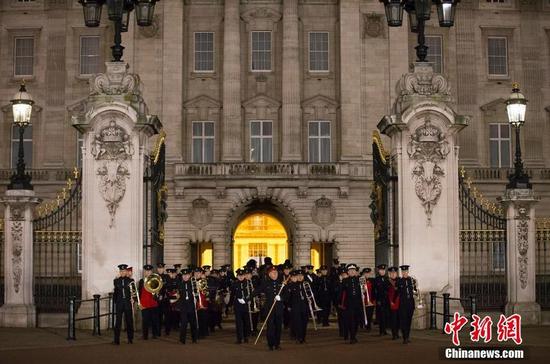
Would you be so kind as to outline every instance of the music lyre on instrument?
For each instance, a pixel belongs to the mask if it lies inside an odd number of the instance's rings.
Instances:
[[[322,311],[322,310],[317,304],[310,284],[306,281],[305,281],[303,282],[302,282],[306,296],[306,297],[308,301],[309,310],[313,323],[315,331],[316,330],[317,330],[315,314],[315,312]]]

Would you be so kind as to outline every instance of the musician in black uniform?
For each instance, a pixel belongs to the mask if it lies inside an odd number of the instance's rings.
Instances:
[[[215,329],[216,325],[220,330],[221,328],[223,303],[221,281],[219,277],[219,270],[215,269],[211,269],[210,274],[206,277],[208,284],[208,294],[209,298],[208,315],[209,328],[211,333],[215,333]]]
[[[164,327],[165,335],[169,335],[172,329],[176,329],[178,325],[179,319],[179,315],[173,308],[169,303],[168,299],[167,307],[165,313],[164,323]],[[163,290],[167,293],[176,291],[181,280],[178,276],[177,270],[175,267],[166,269],[168,273]]]
[[[198,335],[196,304],[196,302],[190,278],[191,276],[191,269],[183,269],[181,272],[182,278],[178,283],[179,298],[177,302],[180,316],[180,342],[185,345],[187,333],[187,325],[190,324],[191,328],[191,333],[192,343],[196,343]]]
[[[416,282],[409,275],[409,265],[401,265],[400,268],[403,276],[397,280],[397,288],[400,300],[398,312],[400,328],[403,336],[403,343],[405,344],[410,342],[410,332],[415,306],[414,294],[416,290]]]
[[[388,294],[388,298],[390,317],[390,325],[392,333],[392,340],[397,340],[399,337],[399,316],[398,312],[400,303],[399,295],[397,290],[398,268],[394,266],[388,268],[389,276]]]
[[[319,270],[321,275],[316,279],[315,296],[319,305],[322,310],[318,312],[319,320],[323,327],[329,326],[329,316],[331,311],[332,289],[332,283],[331,279],[328,274],[328,268],[326,265],[322,265]]]
[[[201,299],[202,305],[198,305],[198,330],[199,338],[202,339],[210,335],[209,328],[208,306],[210,305],[208,291],[200,290]],[[197,280],[197,284],[200,285],[208,284],[205,272],[202,268],[198,267],[193,270],[193,275]]]
[[[245,275],[245,279],[251,282],[254,291],[257,288],[261,285],[261,282],[259,277],[256,273],[255,275],[252,268],[244,268]],[[257,311],[252,313],[252,321],[251,334],[256,333],[257,331],[257,326],[259,321],[260,315],[260,311]],[[260,307],[255,307],[256,309],[260,309]]]
[[[306,335],[309,316],[308,302],[305,290],[304,289],[304,278],[302,270],[296,270],[291,273],[291,282],[288,286],[288,291],[291,319],[291,330],[297,343],[301,344],[305,343],[305,339]]]
[[[289,328],[291,316],[290,311],[290,303],[285,301],[284,306],[283,321],[283,325],[284,329],[285,329]],[[282,279],[284,280],[288,280],[291,276],[292,266],[289,260],[286,260],[284,264],[283,263],[282,275]]]
[[[267,279],[263,281],[261,285],[255,290],[254,295],[265,294],[265,304],[262,308],[262,315],[267,321],[267,343],[270,350],[281,350],[280,342],[281,338],[284,305],[283,304],[287,295],[287,288],[283,285],[287,283],[279,279],[279,273],[275,266],[270,266],[267,270]],[[273,305],[273,309],[269,317],[266,316]]]
[[[376,316],[379,326],[379,336],[388,335],[387,330],[389,323],[390,318],[388,298],[387,297],[387,293],[389,282],[388,278],[386,274],[386,264],[380,264],[377,266],[378,274],[374,280],[373,294],[376,302]]]
[[[374,293],[373,295],[374,279],[371,275],[372,269],[367,267],[362,270],[361,274],[365,279],[366,283],[365,292],[364,296],[366,309],[367,321],[366,331],[370,332],[372,328],[372,320],[374,312],[375,306]]]
[[[349,334],[346,321],[344,317],[343,303],[341,299],[342,285],[343,280],[348,277],[347,272],[344,268],[340,267],[338,269],[338,277],[334,287],[333,298],[334,296],[333,303],[337,310],[337,319],[339,331],[339,336],[345,339],[343,340],[348,340]]]
[[[165,286],[167,282],[168,276],[166,272],[165,264],[160,261],[157,265],[156,272],[161,276],[163,283],[163,287],[158,295],[159,307],[158,311],[159,317],[159,324],[161,328],[164,326],[164,322],[168,313],[169,309],[169,304],[166,298],[166,288]]]
[[[349,332],[350,344],[354,344],[358,342],[356,336],[360,320],[364,321],[365,315],[363,309],[362,288],[360,284],[358,273],[358,266],[354,264],[348,264],[347,267],[348,277],[342,281],[341,297],[341,301],[343,304],[344,314]]]
[[[245,278],[245,271],[242,269],[237,269],[236,273],[237,275],[237,280],[233,282],[230,291],[230,304],[233,305],[235,315],[236,331],[237,339],[236,343],[240,345],[243,341],[248,344],[249,333],[251,324],[250,319],[251,318],[249,310],[252,291],[251,293],[247,287],[247,281]]]
[[[130,288],[130,282],[134,282],[131,278],[127,277],[127,272],[126,270],[128,266],[125,264],[118,265],[119,271],[119,277],[114,279],[114,290],[113,299],[115,304],[116,316],[114,332],[114,339],[113,344],[118,345],[120,344],[120,335],[123,313],[125,320],[125,325],[127,333],[128,343],[132,344],[134,335],[133,318],[133,303],[132,294]]]
[[[138,283],[138,290],[140,297],[142,321],[142,328],[143,340],[148,340],[149,332],[149,328],[151,328],[153,340],[160,336],[159,312],[159,304],[157,296],[151,293],[145,289],[144,280],[151,275],[153,269],[152,265],[147,264],[143,266],[144,278],[140,279]]]

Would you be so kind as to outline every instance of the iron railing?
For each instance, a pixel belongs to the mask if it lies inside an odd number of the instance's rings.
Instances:
[[[536,235],[536,300],[540,305],[542,309],[550,309],[550,219],[540,219],[537,224]]]
[[[109,316],[107,330],[114,328],[115,310],[113,296],[112,292],[107,295],[109,296],[102,297],[98,294],[93,295],[93,298],[85,300],[78,299],[74,296],[70,296],[67,309],[68,313],[67,330],[67,340],[76,340],[76,321],[92,320],[92,334],[95,335],[101,336],[101,317]],[[76,314],[80,305],[85,302],[93,302],[93,312],[92,316],[76,318]],[[108,311],[105,313],[101,313],[101,302],[106,300],[108,300]]]
[[[470,311],[470,320],[472,320],[474,314],[477,314],[477,302],[476,297],[472,295],[467,298],[460,298],[450,297],[450,293],[444,293],[440,296],[438,296],[436,291],[429,292],[430,296],[430,310],[429,314],[430,320],[430,329],[437,329],[437,317],[438,315],[442,316],[443,320],[442,328],[444,331],[445,324],[450,322],[450,318],[454,315],[450,311],[450,301],[460,301],[464,306],[468,306]],[[443,302],[443,312],[437,311],[437,300],[442,298]]]

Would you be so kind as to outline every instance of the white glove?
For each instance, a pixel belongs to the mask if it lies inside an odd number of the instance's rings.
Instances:
[[[239,298],[238,301],[240,304],[245,304],[245,300],[241,298]]]
[[[280,295],[276,295],[275,298],[276,301],[281,301],[281,299]]]

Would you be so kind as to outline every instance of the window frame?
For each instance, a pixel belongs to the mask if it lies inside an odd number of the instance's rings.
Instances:
[[[426,44],[428,38],[439,38],[440,42],[440,52],[439,56],[441,60],[440,65],[440,74],[443,74],[445,69],[444,54],[444,46],[443,41],[444,43],[443,35],[437,34],[430,34],[425,36],[426,40]],[[428,47],[428,53],[427,58],[429,55],[429,49],[433,47]],[[436,72],[435,68],[433,72]],[[433,62],[434,64],[435,66],[435,62]]]
[[[509,123],[499,122],[490,122],[489,125],[489,164],[491,168],[497,168],[501,169],[503,168],[508,169],[512,167],[512,129]],[[509,166],[503,166],[502,161],[502,150],[501,145],[503,141],[509,141]],[[492,154],[491,153],[491,142],[495,140],[498,144],[498,167],[491,165]],[[508,126],[509,136],[508,138],[501,138],[501,126],[506,125]],[[492,125],[496,125],[498,130],[498,136],[495,138],[491,137],[490,130]]]
[[[101,37],[100,35],[90,34],[81,34],[79,37],[79,70],[78,75],[81,77],[88,77],[101,72],[101,63],[102,55],[101,48],[102,50],[101,41]],[[83,38],[97,38],[98,44],[97,50],[98,52],[96,56],[98,61],[97,64],[98,69],[97,69],[96,73],[82,73],[82,44]],[[88,58],[91,55],[87,55]]]
[[[30,78],[35,78],[35,67],[36,51],[35,53],[36,47],[36,40],[34,35],[15,35],[13,38],[13,66],[12,75],[15,79]],[[31,62],[32,68],[32,74],[16,74],[18,56],[17,55],[17,41],[21,39],[32,39],[32,58],[32,64]],[[24,57],[30,58],[27,56],[19,56],[19,58]]]
[[[81,169],[82,168],[83,160],[83,156],[82,149],[84,146],[84,134],[83,134],[77,130],[76,133],[76,148],[77,146],[76,153],[76,163],[77,168]]]
[[[211,31],[197,31],[193,32],[193,73],[203,73],[208,74],[215,73],[216,71],[215,57],[216,49],[216,37],[215,32]],[[198,70],[196,69],[197,51],[196,35],[202,33],[207,33],[212,34],[212,69],[210,70]]]
[[[265,119],[254,119],[249,121],[249,161],[252,163],[273,163],[274,159],[274,135],[273,131],[274,124],[273,120]],[[260,147],[261,149],[259,154],[261,161],[252,161],[252,141],[253,137],[260,139]],[[263,140],[266,139],[271,139],[271,161],[264,161],[263,158],[264,145]],[[252,123],[259,122],[261,126],[260,131],[260,135],[254,136],[252,134]],[[264,136],[263,133],[264,127],[264,123],[271,123],[271,134],[268,136]]]
[[[14,136],[14,132],[15,128],[20,126],[11,123],[10,128],[10,169],[14,169],[17,168],[17,161],[14,166],[14,157],[17,156],[18,158],[18,149],[14,152],[14,144],[19,144],[19,136]],[[23,148],[25,145],[25,143],[30,143],[31,147],[31,151],[30,156],[31,159],[29,164],[26,159],[25,164],[27,169],[32,169],[33,166],[34,156],[33,140],[34,132],[33,124],[31,123],[26,126],[26,128],[31,127],[31,138],[27,140],[24,136],[23,143]],[[28,153],[25,154],[25,159],[29,157]]]
[[[307,144],[308,148],[307,154],[308,156],[308,163],[320,164],[327,163],[332,163],[332,122],[329,120],[311,120],[307,122],[307,130],[308,140]],[[310,143],[311,139],[318,139],[319,141],[323,139],[329,139],[329,152],[328,150],[329,160],[327,161],[321,161],[321,155],[322,147],[320,141],[318,144],[318,151],[319,161],[312,161],[310,157]],[[329,123],[329,137],[320,135],[320,127],[321,123]],[[315,136],[311,136],[310,131],[310,125],[313,123],[319,123],[319,135]]]
[[[250,68],[250,72],[259,73],[268,73],[273,72],[273,31],[271,30],[251,30],[250,33],[249,39],[250,45],[250,53],[249,57],[250,65],[249,70]],[[253,56],[254,52],[253,45],[253,34],[255,33],[269,33],[270,35],[270,51],[269,49],[270,57],[270,69],[266,69],[258,70],[253,69]]]
[[[486,38],[486,48],[487,70],[487,76],[492,79],[505,79],[510,77],[510,66],[509,61],[510,63],[509,52],[509,40],[507,36],[499,35],[488,35]],[[506,55],[505,59],[506,69],[506,74],[492,74],[490,71],[490,65],[489,44],[491,39],[505,39],[505,45]]]
[[[216,132],[215,125],[216,127],[215,121],[211,120],[196,120],[191,122],[191,162],[194,164],[204,164],[215,163],[216,157],[215,159],[216,145]],[[203,142],[207,139],[212,139],[212,162],[205,162],[205,143]],[[194,140],[199,138],[202,142],[201,153],[201,162],[195,162]],[[202,124],[202,136],[195,136],[193,133],[193,128],[196,123]],[[205,136],[205,123],[211,123],[213,127],[213,136]]]
[[[325,73],[325,74],[330,72],[330,32],[328,31],[308,31],[308,46],[307,50],[308,58],[308,72],[313,73],[321,73],[321,74]],[[312,54],[311,45],[311,34],[314,34],[312,33],[317,33],[326,34],[327,38],[327,48],[326,52],[327,62],[327,66],[326,70],[312,70],[311,67],[311,52]]]

